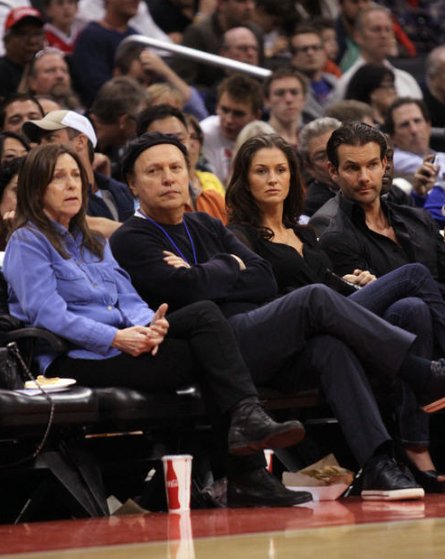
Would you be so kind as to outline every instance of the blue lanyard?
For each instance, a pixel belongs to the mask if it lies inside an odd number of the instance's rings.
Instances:
[[[186,263],[191,264],[187,258],[183,253],[174,240],[170,235],[164,228],[164,227],[148,216],[142,212],[141,207],[136,211],[136,215],[143,218],[147,220],[151,223],[162,232],[176,252]],[[198,262],[197,260],[196,249],[192,238],[186,223],[185,217],[184,215],[183,221],[184,228],[190,243],[193,255],[194,264],[196,265]]]

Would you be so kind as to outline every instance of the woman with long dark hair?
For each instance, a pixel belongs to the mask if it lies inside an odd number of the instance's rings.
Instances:
[[[367,271],[359,270],[341,278],[332,273],[329,257],[319,248],[314,230],[297,222],[302,210],[303,195],[298,161],[292,148],[278,135],[264,135],[249,139],[240,147],[233,164],[233,173],[226,192],[230,228],[246,245],[271,263],[280,292],[284,294],[301,287],[315,283],[324,283],[333,288],[392,323],[417,334],[415,345],[416,352],[424,357],[432,358],[433,340],[441,354],[445,354],[445,305],[437,285],[426,268],[418,264],[406,265],[378,279]],[[418,408],[410,390],[404,387],[404,402],[400,409],[398,424],[405,451],[418,480],[427,490],[445,492],[445,478],[436,473],[428,451],[428,419]]]
[[[76,153],[64,145],[48,145],[33,149],[27,157],[20,173],[15,228],[8,243],[4,263],[4,274],[9,286],[10,313],[25,324],[47,329],[68,340],[69,348],[67,355],[57,355],[49,347],[39,346],[37,356],[42,372],[49,376],[69,376],[88,386],[126,386],[151,392],[168,392],[198,380],[220,413],[229,417],[228,452],[234,455],[250,455],[248,467],[244,465],[243,485],[232,487],[233,504],[248,506],[258,505],[287,506],[311,500],[311,494],[291,492],[264,471],[264,456],[259,451],[264,448],[289,446],[304,437],[304,428],[299,421],[274,422],[260,406],[256,390],[237,346],[232,330],[216,305],[207,301],[197,302],[165,316],[168,305],[162,304],[155,312],[139,297],[126,274],[115,261],[105,240],[89,230],[85,219],[88,183],[86,174]],[[256,474],[249,477],[251,467]]]

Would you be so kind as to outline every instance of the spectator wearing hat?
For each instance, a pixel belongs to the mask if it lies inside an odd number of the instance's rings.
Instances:
[[[43,48],[44,40],[44,35],[43,28],[44,22],[41,13],[36,9],[29,7],[19,7],[11,10],[6,19],[4,26],[4,34],[3,38],[5,50],[5,55],[0,58],[0,97],[4,99],[18,91],[25,70],[35,54],[37,52]]]
[[[87,213],[89,217],[88,224],[92,229],[99,230],[106,238],[119,227],[121,223],[134,214],[134,203],[130,192],[126,185],[93,170],[94,150],[97,144],[97,139],[91,122],[85,117],[73,111],[60,110],[50,112],[42,119],[27,122],[24,128],[26,135],[34,142],[44,144],[67,144],[76,151],[86,171],[89,184]]]

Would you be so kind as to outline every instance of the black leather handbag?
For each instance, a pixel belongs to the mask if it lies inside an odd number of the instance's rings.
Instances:
[[[23,367],[17,358],[18,349],[15,343],[11,343],[4,347],[0,347],[0,389],[9,389],[13,390],[25,387],[21,369]]]

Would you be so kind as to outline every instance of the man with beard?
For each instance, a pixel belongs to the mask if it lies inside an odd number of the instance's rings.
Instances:
[[[383,200],[381,196],[383,180],[387,162],[386,156],[387,142],[383,134],[377,130],[362,123],[354,122],[343,126],[332,133],[327,145],[327,153],[331,178],[340,188],[339,209],[326,231],[321,235],[320,246],[327,253],[334,265],[334,270],[337,274],[344,275],[356,269],[368,270],[378,277],[410,262],[422,263],[427,267],[445,294],[445,247],[443,239],[431,217],[423,209],[397,204]]]
[[[339,187],[331,178],[329,171],[329,162],[327,154],[327,143],[333,131],[339,128],[342,124],[339,120],[329,117],[324,117],[315,120],[306,125],[299,133],[299,151],[305,168],[312,179],[309,181],[304,204],[304,215],[311,217],[309,223],[315,229],[318,236],[324,231],[329,224],[330,220],[338,212],[339,198]],[[413,199],[394,183],[393,185],[393,150],[389,145],[386,153],[387,163],[382,182],[382,195],[391,202],[400,204],[413,205]]]
[[[64,53],[58,49],[50,47],[38,52],[31,63],[28,76],[28,89],[35,95],[46,95],[50,96],[63,107],[74,110],[79,109],[81,104],[71,87],[71,79],[68,66],[65,59]]]

